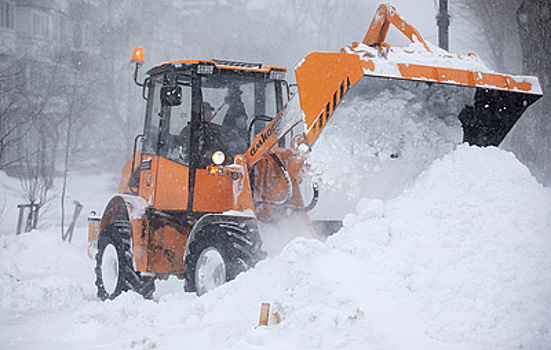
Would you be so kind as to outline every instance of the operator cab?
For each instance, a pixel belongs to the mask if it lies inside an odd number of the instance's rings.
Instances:
[[[235,155],[245,153],[250,144],[251,138],[265,127],[271,116],[273,118],[288,100],[288,89],[285,80],[285,68],[264,66],[256,64],[215,60],[179,60],[161,64],[152,68],[144,84],[144,95],[148,100],[144,130],[145,138],[142,153],[160,156],[181,164],[195,168],[204,168],[212,164],[231,164]]]

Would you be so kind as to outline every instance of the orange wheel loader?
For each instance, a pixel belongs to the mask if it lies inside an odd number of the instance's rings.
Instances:
[[[301,192],[303,169],[311,146],[339,107],[359,100],[368,101],[382,91],[397,93],[406,91],[427,109],[454,114],[461,124],[464,142],[481,146],[498,145],[527,108],[543,94],[537,78],[480,71],[456,64],[469,59],[431,49],[419,33],[388,5],[379,5],[364,40],[334,53],[311,53],[296,68],[298,92],[292,98],[285,77],[286,68],[265,66],[261,64],[202,59],[175,60],[157,65],[149,70],[144,82],[138,82],[138,69],[143,62],[143,50],[136,48],[132,61],[137,64],[133,79],[141,87],[147,104],[143,134],[136,136],[133,155],[123,168],[119,191],[106,206],[101,217],[91,217],[89,226],[90,254],[95,253],[97,296],[103,300],[116,298],[122,291],[134,291],[149,299],[153,296],[155,279],[173,275],[185,280],[185,290],[201,295],[234,278],[241,272],[255,266],[288,231],[298,231],[309,236],[322,236],[337,231],[341,223],[333,221],[311,222],[307,213],[317,203],[318,189],[314,187],[312,199],[305,205]],[[384,42],[391,24],[406,35],[419,50],[396,49]],[[434,58],[423,63],[414,61],[417,56]]]

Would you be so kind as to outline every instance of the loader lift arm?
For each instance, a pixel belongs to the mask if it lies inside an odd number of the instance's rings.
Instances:
[[[255,136],[251,145],[246,153],[246,160],[249,167],[253,166],[265,155],[298,124],[303,121],[298,98],[296,94],[281,110],[267,126],[263,131]]]
[[[384,4],[380,4],[367,31],[362,43],[366,45],[378,48],[388,46],[388,44],[384,43],[391,24],[406,36],[412,43],[417,42],[421,43],[428,52],[432,52],[418,30],[411,25],[401,17],[393,6]]]

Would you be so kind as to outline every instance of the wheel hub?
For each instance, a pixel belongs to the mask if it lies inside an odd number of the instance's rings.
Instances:
[[[215,247],[209,247],[201,252],[197,262],[196,273],[196,286],[198,295],[201,295],[225,283],[226,281],[226,265],[220,252]]]
[[[113,244],[109,244],[104,250],[102,257],[102,262],[101,269],[103,285],[107,294],[112,295],[115,291],[118,283],[119,277],[119,266],[118,255],[116,249]]]

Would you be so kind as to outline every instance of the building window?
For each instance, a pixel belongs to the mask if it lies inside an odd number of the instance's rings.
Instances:
[[[46,15],[38,13],[33,13],[33,35],[39,37],[48,38],[49,36],[49,28],[50,24],[49,21],[49,17]]]
[[[69,25],[68,24],[68,20],[65,18],[60,18],[59,37],[59,41],[62,43],[67,43],[68,41],[68,29]]]
[[[55,40],[57,40],[60,44],[64,44],[68,43],[68,21],[65,17],[61,16],[54,19],[55,23],[54,34]]]
[[[82,48],[83,46],[83,29],[81,24],[76,22],[73,28],[73,35],[74,47],[77,48]]]
[[[75,48],[81,49],[94,47],[98,45],[92,32],[90,28],[87,24],[83,23],[76,23],[73,27],[73,44]]]
[[[14,13],[15,11],[14,6],[12,3],[5,1],[0,1],[0,27],[3,28],[14,29],[14,18],[15,20]]]

